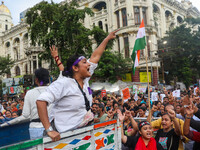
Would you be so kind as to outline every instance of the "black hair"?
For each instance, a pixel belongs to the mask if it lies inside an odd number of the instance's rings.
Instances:
[[[105,96],[101,99],[103,99],[103,101],[107,101],[107,97]]]
[[[143,109],[141,110],[146,111],[146,107],[139,107],[139,109]]]
[[[102,104],[98,104],[100,109],[102,109],[103,113],[104,111],[104,105]]]
[[[146,125],[150,125],[151,124],[147,121],[142,121],[138,123],[138,128],[140,132],[141,130],[141,128]]]
[[[168,115],[171,121],[172,121],[172,119],[168,113],[163,113],[165,114],[161,114],[163,115],[161,116]]]
[[[41,85],[47,85],[49,82],[49,71],[47,69],[43,68],[38,68],[40,69],[35,70],[35,76],[38,80],[40,84]]]
[[[119,103],[115,100],[113,102],[113,108],[116,103],[119,107]]]
[[[92,107],[94,105],[99,105],[96,103],[92,103]]]
[[[81,55],[76,54],[72,56],[67,59],[66,67],[65,67],[63,72],[62,73],[63,76],[73,78],[73,71],[72,66],[73,64]],[[78,64],[74,65],[77,66],[78,66]]]
[[[123,104],[123,109],[127,108],[125,109],[129,110],[130,109],[129,105],[126,103]]]

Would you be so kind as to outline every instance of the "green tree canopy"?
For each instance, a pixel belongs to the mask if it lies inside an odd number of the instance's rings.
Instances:
[[[5,74],[9,74],[10,72],[10,70],[14,63],[14,61],[12,61],[10,57],[1,57],[0,55],[0,65],[1,63],[0,68],[0,76],[4,75]]]
[[[199,58],[200,56],[200,42],[199,44],[200,36],[200,32],[199,28],[197,28],[197,32],[194,27],[188,27],[185,23],[180,26],[175,28],[174,30],[167,32],[167,36],[164,38],[159,42],[159,56],[163,59],[165,71],[169,71],[169,74],[165,77],[167,84],[170,84],[170,80],[171,81],[178,77],[178,81],[184,82],[187,87],[192,83],[195,83],[197,78],[199,78],[200,72],[199,68],[200,66]],[[167,45],[162,45],[163,41],[167,41]]]
[[[92,52],[92,40],[95,39],[97,46],[98,46],[108,34],[98,27],[94,26],[92,30],[84,27],[83,23],[86,15],[92,16],[93,14],[92,10],[86,7],[83,9],[77,9],[78,5],[75,0],[70,3],[61,4],[50,3],[43,1],[36,5],[27,12],[26,16],[29,27],[30,37],[33,45],[39,44],[46,50],[40,54],[40,59],[48,60],[52,60],[50,53],[49,47],[52,45],[56,45],[59,50],[59,54],[62,58],[62,63],[65,65],[68,57],[76,53],[81,54],[85,54],[86,56],[90,56]],[[120,75],[127,71],[127,64],[121,55],[109,51],[113,45],[113,41],[109,41],[109,42],[106,48],[108,50],[103,55],[100,61],[95,77],[101,80],[106,79],[111,82],[116,80],[116,76]],[[57,66],[51,62],[52,68],[52,73],[57,74],[57,76],[59,72]]]

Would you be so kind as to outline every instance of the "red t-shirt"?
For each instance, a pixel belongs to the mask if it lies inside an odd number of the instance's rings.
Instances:
[[[193,134],[192,139],[193,141],[200,142],[200,132],[192,131]]]
[[[12,109],[12,112],[15,112],[19,110],[15,107],[15,108]]]

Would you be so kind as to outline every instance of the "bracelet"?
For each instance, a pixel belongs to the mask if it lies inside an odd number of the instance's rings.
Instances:
[[[59,56],[57,56],[54,58],[57,64],[58,59],[59,61]]]
[[[61,63],[57,64],[58,67],[63,63],[59,62]]]

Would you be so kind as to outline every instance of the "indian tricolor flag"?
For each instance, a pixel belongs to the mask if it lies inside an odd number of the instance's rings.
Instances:
[[[145,35],[145,29],[144,22],[142,19],[142,22],[140,26],[139,31],[138,31],[135,43],[131,57],[134,63],[133,70],[133,76],[135,73],[136,67],[139,66],[140,54],[140,50],[145,49],[146,43],[145,37],[146,33]]]

